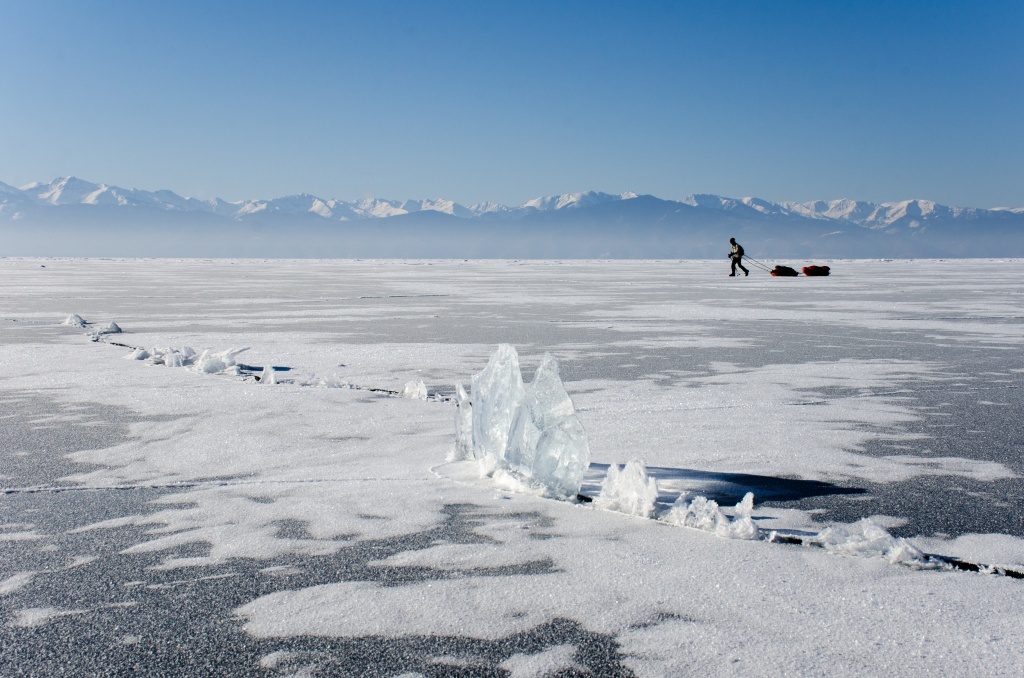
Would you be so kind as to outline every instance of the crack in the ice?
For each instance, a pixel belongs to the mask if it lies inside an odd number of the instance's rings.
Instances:
[[[39,486],[15,488],[0,488],[0,495],[47,493],[121,491],[160,489],[182,489],[280,485],[328,484],[337,483],[364,483],[379,482],[412,484],[430,482],[428,479],[374,477],[372,478],[329,478],[307,479],[274,479],[219,481],[191,481],[160,483],[144,483],[101,486]]]

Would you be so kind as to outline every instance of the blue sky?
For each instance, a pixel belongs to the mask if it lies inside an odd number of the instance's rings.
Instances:
[[[121,2],[0,0],[0,181],[15,185],[67,175],[146,190],[165,188],[200,198],[269,198],[303,191],[337,199],[447,197],[466,204],[488,200],[517,205],[532,197],[584,190],[633,191],[671,199],[702,192],[799,201],[845,197],[877,201],[923,198],[964,206],[1024,206],[1024,2],[479,2]]]

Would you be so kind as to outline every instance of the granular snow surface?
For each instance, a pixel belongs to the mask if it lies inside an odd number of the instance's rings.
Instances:
[[[6,258],[0,262],[0,670],[2,675],[730,675],[1019,675],[1024,672],[1024,581],[997,573],[1024,570],[1024,397],[1024,261],[829,261],[833,275],[821,278],[727,277],[728,262],[96,260]],[[554,500],[455,458],[456,383],[468,387],[500,343],[516,347],[526,382],[550,352],[589,441],[591,464],[580,490],[595,502]],[[928,553],[995,567],[993,574],[935,566]],[[772,534],[802,538],[814,547],[771,542]]]

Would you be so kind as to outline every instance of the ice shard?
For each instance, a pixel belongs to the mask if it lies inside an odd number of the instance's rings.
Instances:
[[[473,459],[472,416],[472,403],[461,383],[457,383],[456,388],[455,439],[455,450],[453,460]]]
[[[590,456],[588,441],[584,430],[576,415],[573,404],[560,379],[558,364],[554,357],[547,353],[543,359],[532,381],[525,391],[513,418],[505,455],[505,462],[512,472],[531,483],[542,486],[549,495],[561,498],[573,498],[578,494],[584,473],[589,466]]]
[[[427,388],[422,380],[414,380],[406,383],[402,392],[402,396],[409,399],[420,400],[428,400],[428,393]]]
[[[471,385],[472,409],[472,450],[474,459],[481,460],[489,473],[499,466],[504,454],[514,414],[524,394],[524,390],[517,352],[511,345],[501,344],[491,357],[486,367],[479,373],[473,376]]]

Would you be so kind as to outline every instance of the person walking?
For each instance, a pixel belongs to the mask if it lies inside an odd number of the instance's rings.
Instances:
[[[735,276],[737,266],[743,271],[745,276],[749,274],[749,270],[745,267],[743,265],[741,261],[744,255],[744,249],[734,238],[730,238],[731,250],[729,256],[731,260],[731,270],[730,277]]]

